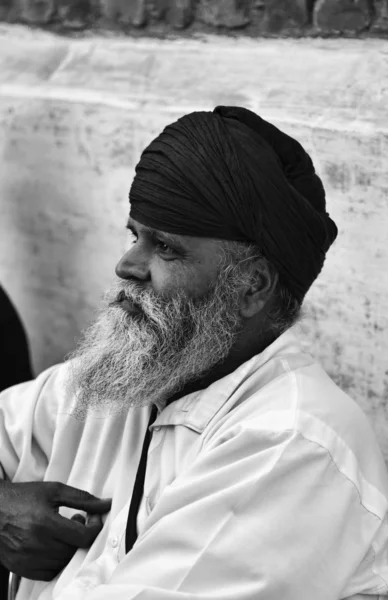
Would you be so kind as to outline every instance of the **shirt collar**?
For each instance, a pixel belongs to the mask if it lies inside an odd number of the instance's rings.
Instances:
[[[287,331],[280,336],[262,352],[241,365],[233,372],[215,382],[205,389],[187,395],[173,402],[165,407],[158,406],[159,410],[162,409],[151,428],[173,425],[183,425],[199,433],[203,432],[211,420],[224,405],[238,387],[254,373],[258,372],[265,364],[276,356],[300,353],[302,348],[291,331]],[[256,387],[261,388],[259,380]]]

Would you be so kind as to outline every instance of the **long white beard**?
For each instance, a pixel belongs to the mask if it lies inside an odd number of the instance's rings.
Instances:
[[[67,384],[69,392],[76,397],[75,417],[83,419],[90,410],[112,413],[125,411],[134,406],[145,406],[157,401],[164,402],[190,382],[198,379],[228,356],[240,327],[238,312],[239,289],[224,272],[206,296],[194,301],[181,293],[171,298],[160,297],[149,291],[141,290],[136,284],[119,280],[106,295],[106,304],[101,310],[96,320],[83,334],[83,338],[77,348],[70,356],[70,377]],[[126,298],[141,309],[140,315],[131,315],[114,303]]]

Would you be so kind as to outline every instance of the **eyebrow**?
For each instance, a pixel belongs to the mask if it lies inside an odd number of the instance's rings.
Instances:
[[[184,244],[180,236],[179,236],[143,225],[142,226],[142,231],[148,235],[153,238],[158,238],[164,241],[168,242],[177,248],[182,250],[187,251],[188,249]],[[129,219],[125,227],[130,230],[133,234],[138,235],[138,233],[135,226],[134,226]]]

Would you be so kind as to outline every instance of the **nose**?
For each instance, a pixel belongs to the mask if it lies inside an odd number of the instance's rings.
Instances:
[[[116,274],[120,279],[131,280],[135,279],[141,281],[149,281],[151,278],[149,266],[149,258],[147,253],[141,251],[138,245],[135,245],[127,251],[122,257],[118,263],[115,269]]]

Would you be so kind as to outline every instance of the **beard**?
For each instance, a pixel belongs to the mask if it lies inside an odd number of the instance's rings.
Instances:
[[[203,297],[194,300],[180,291],[172,297],[165,297],[143,289],[133,282],[118,280],[105,295],[105,302],[95,321],[85,332],[76,350],[68,357],[70,369],[67,385],[68,392],[75,396],[74,415],[82,420],[89,411],[109,413],[127,412],[131,407],[142,407],[156,402],[163,404],[190,383],[200,379],[228,356],[240,330],[241,319],[238,315],[240,288],[226,270],[219,272],[215,282]],[[137,312],[123,310],[123,303]]]

